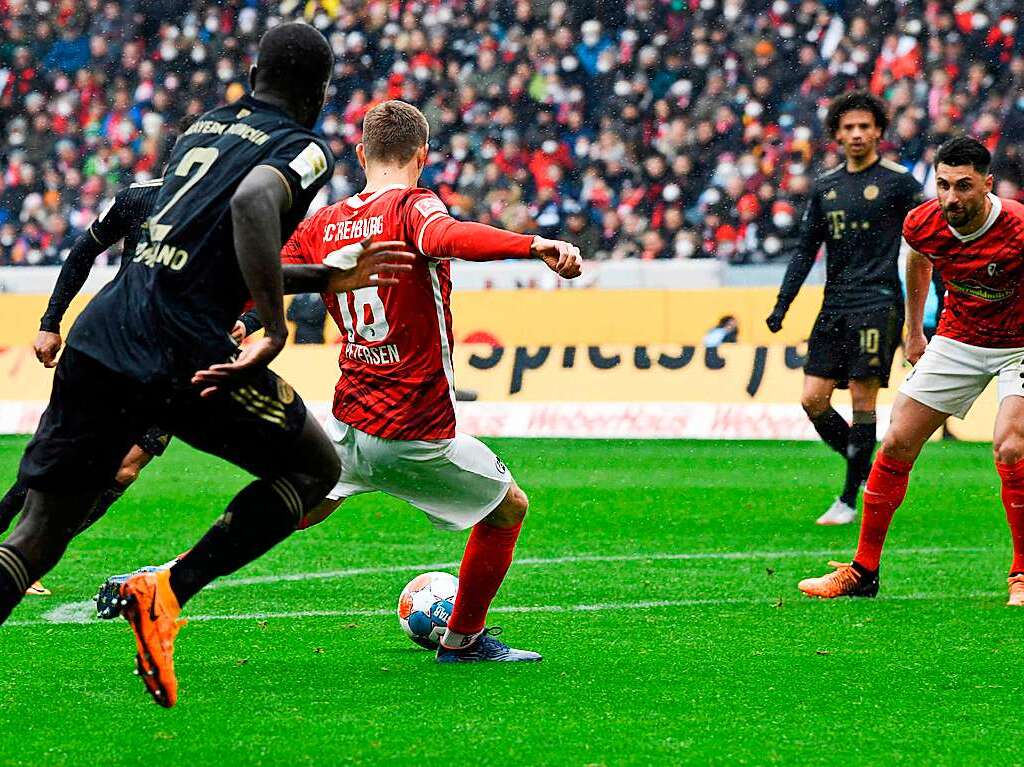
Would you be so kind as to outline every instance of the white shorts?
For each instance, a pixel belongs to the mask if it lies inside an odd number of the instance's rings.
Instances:
[[[1020,377],[1024,369],[1024,348],[990,348],[973,346],[941,336],[935,336],[929,341],[925,352],[900,388],[900,392],[920,403],[941,412],[964,418],[972,405],[985,389],[993,377],[998,377],[998,397],[1000,402],[1008,396],[1024,396],[1024,380]]]
[[[364,493],[380,491],[409,503],[425,513],[436,527],[457,531],[472,527],[492,512],[505,497],[514,479],[503,462],[483,443],[471,436],[458,433],[454,439],[430,441],[386,440],[366,433],[329,416],[325,428],[334,445],[342,466],[338,483],[327,498],[340,500]]]

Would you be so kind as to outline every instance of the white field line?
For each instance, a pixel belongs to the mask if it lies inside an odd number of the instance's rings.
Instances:
[[[512,567],[557,565],[564,564],[651,561],[681,561],[720,560],[724,561],[818,557],[834,557],[834,550],[793,550],[771,551],[660,553],[609,555],[575,555],[547,558],[516,558]],[[355,568],[328,571],[228,578],[210,585],[208,589],[299,581],[336,579],[360,576],[407,572],[421,572],[459,568],[460,561],[419,564]],[[915,556],[939,554],[959,554],[988,552],[985,548],[948,547],[894,549],[885,556]]]
[[[515,561],[516,566],[537,566],[579,563],[629,561],[741,560],[831,556],[834,551],[796,550],[783,551],[664,553],[617,555],[583,555],[548,558],[524,558]],[[669,600],[568,605],[498,606],[491,609],[491,613],[542,612],[583,612],[607,610],[673,608],[696,606],[770,604],[771,598],[761,598]],[[301,573],[235,578],[211,584],[210,588],[308,581],[403,572],[420,572],[458,567],[459,562],[447,562],[348,569],[313,573]],[[4,625],[13,627],[64,624],[102,624],[94,616],[94,601],[87,600],[60,604],[43,614],[40,619],[8,622]],[[351,617],[391,615],[394,610],[370,609],[371,610],[268,612],[187,616],[192,621],[322,617]],[[989,549],[973,547],[925,547],[893,550],[887,556],[915,556],[941,554],[982,553]],[[924,600],[936,598],[940,595],[912,594],[884,597],[893,600]],[[960,595],[953,598],[968,599],[989,596],[987,591]]]
[[[564,613],[664,609],[725,605],[779,607],[778,598],[756,597],[752,598],[719,598],[597,603],[593,604],[496,606],[488,612],[492,614],[525,613]],[[204,614],[188,616],[188,620],[193,622],[282,619],[296,619],[326,617],[350,618],[395,616],[395,609],[354,609],[350,610],[317,610],[220,614]],[[100,625],[104,623],[120,625],[119,621],[102,622],[93,617],[94,604],[90,601],[68,603],[44,615],[43,619],[7,622],[6,626],[21,627],[48,625]],[[950,600],[961,601],[981,599],[1001,600],[1005,597],[1000,589],[977,591],[951,595],[947,593],[914,593],[883,596],[880,601],[913,601]],[[793,594],[791,602],[803,603],[807,598]]]

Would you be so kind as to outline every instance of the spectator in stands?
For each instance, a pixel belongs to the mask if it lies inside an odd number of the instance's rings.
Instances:
[[[583,209],[573,201],[569,201],[573,204],[565,206],[567,213],[564,226],[557,235],[558,239],[569,241],[577,245],[584,257],[590,259],[594,258],[601,248],[600,238],[596,227],[587,211]]]
[[[292,300],[287,311],[287,319],[296,324],[294,341],[298,344],[324,344],[324,325],[326,317],[326,308],[319,294],[298,294]]]
[[[878,2],[874,0],[731,0],[698,2],[433,1],[340,3],[321,0],[228,0],[215,4],[176,0],[0,0],[0,223],[15,222],[18,256],[3,256],[17,263],[31,263],[55,213],[80,230],[122,184],[157,175],[176,136],[176,120],[240,96],[260,32],[278,20],[302,17],[325,32],[339,59],[321,130],[342,162],[316,206],[343,198],[361,183],[351,155],[365,110],[383,98],[404,98],[423,106],[431,127],[431,152],[423,178],[457,214],[528,231],[557,232],[573,228],[596,241],[599,258],[713,257],[744,264],[781,257],[813,175],[839,161],[831,139],[821,134],[819,114],[835,94],[864,85],[886,98],[894,114],[884,153],[909,167],[928,186],[930,152],[959,128],[980,134],[1008,175],[1004,191],[1022,197],[1017,145],[1024,140],[1024,49],[1015,3],[1004,0]],[[569,200],[578,202],[589,222],[566,209]]]

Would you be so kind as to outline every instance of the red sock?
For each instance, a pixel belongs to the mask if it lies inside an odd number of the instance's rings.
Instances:
[[[881,553],[885,538],[895,511],[902,503],[905,497],[911,469],[913,464],[890,458],[880,451],[876,457],[868,478],[863,498],[863,512],[858,547],[854,560],[866,569],[874,571],[878,569]]]
[[[1024,573],[1024,460],[1011,464],[996,462],[996,468],[1002,480],[1002,490],[1001,495],[1010,529],[1013,546],[1013,560],[1010,570],[1011,574]]]
[[[448,626],[450,632],[469,637],[483,630],[488,609],[502,582],[511,564],[515,547],[521,528],[521,523],[511,528],[498,528],[479,523],[474,527],[468,540],[459,573],[459,586],[453,611]]]

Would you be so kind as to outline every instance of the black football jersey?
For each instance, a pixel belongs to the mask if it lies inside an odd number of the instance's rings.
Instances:
[[[122,272],[91,301],[73,327],[67,343],[115,371],[144,382],[189,378],[194,371],[228,359],[236,349],[228,334],[249,296],[235,253],[230,201],[239,184],[256,166],[267,166],[275,171],[288,188],[292,205],[281,215],[281,233],[285,241],[305,214],[311,200],[332,174],[334,161],[326,142],[276,107],[249,96],[207,113],[192,125],[175,145],[153,211],[144,223],[134,253],[126,254]]]
[[[164,180],[159,178],[149,181],[133,183],[116,194],[111,204],[103,210],[87,231],[97,244],[105,249],[110,247],[123,239],[122,254],[122,265],[134,257],[143,225],[153,210]]]
[[[884,159],[859,172],[850,172],[844,164],[816,178],[801,224],[799,248],[792,258],[779,292],[779,302],[787,308],[794,299],[814,263],[821,245],[826,245],[826,280],[822,311],[847,312],[863,312],[903,302],[897,263],[902,239],[902,224],[907,213],[923,201],[922,185],[902,166]]]
[[[56,333],[60,332],[60,324],[71,302],[84,284],[98,255],[123,239],[122,254],[119,271],[123,270],[125,265],[136,250],[141,227],[152,211],[163,179],[155,179],[150,181],[134,183],[118,192],[110,203],[84,233],[77,238],[60,270],[55,286],[40,324],[40,329]]]

